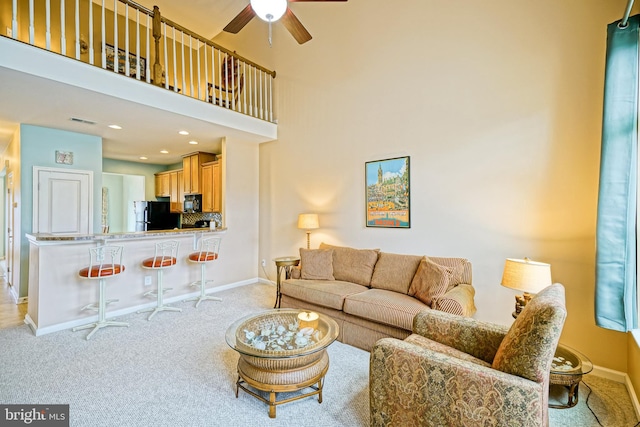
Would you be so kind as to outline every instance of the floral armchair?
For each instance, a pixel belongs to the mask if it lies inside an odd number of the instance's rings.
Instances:
[[[403,341],[391,338],[380,339],[375,345],[370,354],[370,426],[548,426],[548,395],[550,368],[566,316],[564,288],[561,284],[555,284],[543,290],[532,299],[510,327],[480,321],[433,310],[425,310],[414,318],[412,335]]]

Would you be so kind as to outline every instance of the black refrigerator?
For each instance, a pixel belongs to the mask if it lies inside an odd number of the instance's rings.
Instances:
[[[180,214],[170,212],[170,202],[148,201],[134,201],[134,209],[136,217],[136,231],[166,230],[170,229],[179,228]]]

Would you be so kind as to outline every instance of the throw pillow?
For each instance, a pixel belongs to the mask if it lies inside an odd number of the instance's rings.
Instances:
[[[398,293],[407,294],[412,281],[423,257],[416,255],[405,255],[380,252],[378,259],[375,266],[371,280],[371,288],[390,290]]]
[[[435,263],[425,256],[421,260],[416,273],[410,285],[408,295],[413,296],[432,308],[434,301],[446,293],[452,278],[452,269]]]
[[[334,280],[332,260],[333,258],[333,251],[330,249],[321,249],[313,250],[300,248],[301,279],[322,280]]]
[[[333,250],[333,274],[336,280],[350,282],[366,286],[370,286],[371,279],[378,256],[379,250],[361,249],[356,249],[345,247],[334,246],[321,243],[320,249],[329,249]]]

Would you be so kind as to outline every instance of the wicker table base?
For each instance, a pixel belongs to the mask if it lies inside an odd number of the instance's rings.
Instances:
[[[318,395],[318,402],[322,404],[322,391],[324,378],[329,366],[329,360],[327,352],[323,350],[313,355],[309,365],[300,367],[298,362],[294,366],[289,366],[294,359],[272,359],[268,361],[271,366],[265,367],[264,360],[257,364],[252,363],[257,361],[255,357],[241,355],[238,361],[238,379],[236,383],[236,399],[240,389],[269,405],[269,418],[276,418],[276,406],[282,404],[308,397]],[[289,392],[300,391],[305,389],[312,389],[306,393],[302,393],[286,399],[276,400],[276,394],[282,392]],[[251,389],[269,392],[269,400]]]
[[[588,374],[592,370],[593,366],[589,359],[578,351],[563,345],[559,345],[556,350],[550,374],[550,386],[563,386],[567,391],[567,404],[553,404],[550,402],[548,406],[551,408],[561,409],[574,407],[578,403],[579,393],[579,385],[584,374]]]

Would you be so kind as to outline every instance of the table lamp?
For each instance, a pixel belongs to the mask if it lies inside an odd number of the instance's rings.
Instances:
[[[501,285],[516,290],[523,291],[523,295],[516,295],[515,311],[511,314],[515,318],[518,316],[527,303],[531,299],[532,294],[536,294],[546,287],[552,284],[550,268],[550,264],[543,263],[532,261],[528,258],[522,259],[514,259],[508,258],[505,263]]]
[[[318,215],[316,214],[300,214],[298,218],[298,229],[306,229],[307,241],[307,249],[310,249],[310,235],[311,231],[310,230],[319,228]]]

